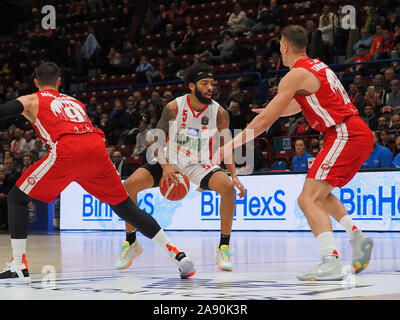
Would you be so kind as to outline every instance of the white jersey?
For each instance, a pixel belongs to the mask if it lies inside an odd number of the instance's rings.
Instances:
[[[205,164],[210,163],[213,153],[216,147],[216,140],[218,136],[217,119],[219,104],[214,100],[201,111],[197,112],[191,106],[189,100],[189,94],[176,98],[178,109],[176,120],[170,123],[167,142],[166,157],[170,163],[179,164]]]

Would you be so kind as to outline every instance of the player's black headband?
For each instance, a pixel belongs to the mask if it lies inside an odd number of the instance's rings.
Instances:
[[[202,72],[199,74],[195,77],[194,76],[193,83],[195,83],[203,79],[208,78],[214,78],[213,74],[210,72]]]

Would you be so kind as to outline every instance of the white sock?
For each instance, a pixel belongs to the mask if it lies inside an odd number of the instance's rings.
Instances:
[[[322,256],[324,257],[332,255],[338,255],[335,244],[333,234],[332,232],[322,232],[316,237],[320,246]]]
[[[22,264],[22,257],[26,250],[26,243],[27,239],[11,239],[11,243],[13,255],[13,259],[14,263],[18,265]]]
[[[350,215],[345,215],[345,216],[341,218],[339,222],[341,226],[345,229],[346,233],[351,237],[353,235],[353,231],[357,229],[357,228],[354,224],[352,218],[351,219]]]
[[[175,256],[180,252],[180,250],[176,248],[176,246],[172,243],[171,239],[167,236],[163,230],[161,230],[152,238],[152,242],[153,241],[159,245],[165,250],[166,250],[170,257],[175,260]]]

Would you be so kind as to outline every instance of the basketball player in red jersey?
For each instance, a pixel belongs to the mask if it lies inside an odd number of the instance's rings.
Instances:
[[[221,197],[220,211],[221,223],[221,233],[215,261],[219,269],[226,271],[232,271],[230,239],[235,208],[235,186],[239,191],[237,196],[241,198],[245,195],[245,189],[237,177],[234,160],[225,165],[230,173],[231,179],[218,165],[211,165],[212,149],[212,140],[218,136],[217,134],[229,129],[229,113],[211,98],[214,79],[209,64],[198,63],[192,65],[185,70],[185,81],[191,93],[178,97],[165,106],[157,126],[166,138],[160,140],[167,140],[164,151],[163,144],[156,140],[161,148],[158,148],[157,162],[153,164],[147,163],[133,173],[124,183],[129,195],[133,201],[137,204],[137,195],[140,191],[172,181],[179,183],[176,173],[185,174],[191,182],[199,186],[199,191],[210,190],[216,191]],[[123,243],[120,257],[116,264],[116,269],[124,269],[130,266],[133,259],[140,255],[142,248],[136,240],[135,228],[126,222],[126,239]],[[225,139],[221,139],[222,144]]]
[[[308,57],[306,51],[308,39],[306,30],[302,26],[291,25],[283,29],[280,47],[284,65],[289,67],[290,71],[283,77],[279,84],[278,93],[274,98],[265,108],[253,110],[259,113],[241,134],[236,136],[231,142],[220,148],[215,158],[224,159],[231,153],[233,149],[245,143],[251,139],[251,135],[257,136],[270,127],[279,117],[292,115],[303,111],[311,127],[326,134],[323,148],[317,156],[307,175],[302,191],[298,199],[298,204],[304,213],[313,232],[316,237],[321,248],[323,262],[309,271],[297,276],[299,280],[342,280],[346,274],[337,252],[332,231],[332,227],[329,215],[336,219],[345,229],[349,235],[353,251],[352,265],[356,273],[360,272],[366,268],[369,262],[373,243],[372,239],[368,238],[355,226],[343,205],[330,191],[335,187],[342,187],[350,181],[370,154],[373,147],[373,136],[369,128],[359,116],[356,108],[351,102],[345,90],[333,71],[322,62]]]
[[[86,113],[84,104],[72,97],[58,92],[61,81],[60,70],[56,64],[50,62],[46,62],[36,68],[34,82],[39,91],[36,93],[20,97],[0,106],[0,118],[14,117],[21,114],[30,121],[38,135],[50,146],[49,152],[40,160],[28,168],[22,175],[8,194],[7,198],[9,221],[13,258],[0,275],[0,281],[31,282],[25,252],[29,223],[28,204],[30,197],[46,202],[52,202],[72,181],[76,181],[88,192],[97,197],[100,201],[108,203],[114,212],[124,220],[132,224],[146,236],[154,241],[167,251],[171,258],[177,263],[181,278],[188,278],[195,273],[192,261],[182,252],[178,250],[153,218],[134,204],[128,196],[118,174],[112,164],[104,143],[104,133],[92,125]]]

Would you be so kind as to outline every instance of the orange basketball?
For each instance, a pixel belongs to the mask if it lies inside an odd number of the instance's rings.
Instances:
[[[181,176],[183,175],[177,173],[176,175],[181,183],[177,184],[173,181],[169,186],[168,183],[164,183],[162,187],[160,184],[160,191],[163,196],[167,199],[172,201],[176,201],[181,199],[185,197],[189,191],[190,187],[190,183],[188,177],[185,175]]]

